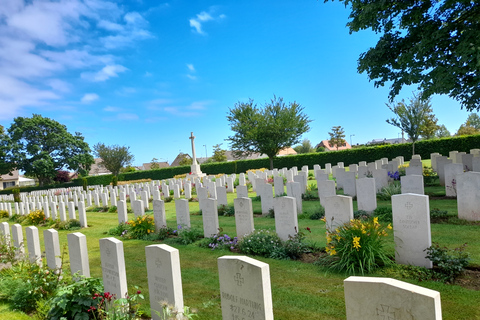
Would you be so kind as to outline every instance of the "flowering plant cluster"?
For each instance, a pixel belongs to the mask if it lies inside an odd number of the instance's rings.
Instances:
[[[243,238],[238,244],[239,249],[246,254],[257,255],[261,256],[270,257],[272,253],[279,249],[283,248],[281,239],[278,236],[274,231],[266,230],[256,230]]]
[[[155,226],[154,219],[152,216],[148,215],[142,215],[144,216],[140,216],[133,220],[131,220],[127,223],[131,226],[128,230],[128,237],[131,238],[140,239],[144,237],[144,236],[155,232]]]
[[[8,218],[9,216],[9,212],[6,210],[0,210],[0,218]]]
[[[44,222],[46,219],[45,215],[43,210],[35,210],[33,211],[32,211],[26,216],[25,221],[26,222],[29,224],[38,225]]]
[[[94,319],[109,320],[131,320],[138,319],[139,307],[140,306],[139,299],[145,299],[138,287],[135,285],[136,293],[130,296],[127,292],[125,297],[117,300],[115,296],[108,292],[104,292],[103,294],[95,293],[91,298],[97,302],[96,306],[91,306],[88,312],[92,315]]]
[[[388,171],[388,176],[394,180],[396,180],[394,181],[400,180],[400,175],[399,171],[392,172]]]
[[[327,264],[330,268],[346,272],[351,274],[372,272],[377,267],[390,264],[391,260],[387,255],[384,247],[385,237],[388,235],[387,230],[393,229],[390,223],[385,227],[378,222],[378,217],[375,218],[365,221],[355,219],[333,230],[327,230],[326,235],[327,241],[326,252],[330,255],[327,259]]]
[[[213,250],[218,249],[228,249],[232,250],[236,248],[238,241],[237,237],[232,238],[226,234],[221,235],[220,233],[215,235],[210,239],[211,241],[208,246],[210,248]]]

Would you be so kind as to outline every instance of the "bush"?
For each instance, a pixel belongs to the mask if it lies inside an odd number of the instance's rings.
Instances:
[[[2,234],[0,234],[0,263],[13,263],[20,254],[20,249],[13,246],[12,247],[11,241],[9,236],[5,236]]]
[[[325,211],[324,207],[320,205],[320,206],[316,208],[313,214],[311,214],[309,218],[312,220],[317,220],[322,219],[325,215]]]
[[[200,245],[202,247],[206,247],[211,248],[211,250],[219,249],[220,250],[232,250],[236,248],[238,241],[237,237],[232,238],[226,234],[221,235],[222,231],[220,229],[219,233],[210,238],[204,239]]]
[[[353,220],[334,230],[327,230],[327,245],[326,250],[330,256],[324,259],[323,264],[332,269],[345,272],[349,274],[364,274],[374,271],[377,267],[392,264],[391,259],[386,255],[386,251],[384,247],[384,240],[387,235],[386,229],[392,229],[390,224],[385,228],[378,223],[378,218],[374,218],[368,221]]]
[[[289,240],[285,241],[283,245],[286,256],[291,259],[295,260],[299,258],[305,253],[309,251],[308,245],[306,245],[304,241],[306,237],[304,232],[303,231],[299,231],[299,232],[294,235],[296,236],[289,236]],[[305,229],[311,232],[309,227]]]
[[[257,255],[266,257],[270,257],[272,253],[279,248],[282,248],[282,241],[274,231],[266,230],[256,230],[250,234],[246,236],[238,243],[238,247],[242,253],[252,255]]]
[[[398,194],[401,194],[401,187],[400,183],[396,182],[390,184],[386,187],[383,187],[379,193],[377,194],[377,198],[381,199],[379,200],[384,200],[386,201],[391,200],[391,196]]]
[[[308,201],[319,200],[318,192],[316,192],[311,190],[307,190],[303,195],[302,193],[302,198],[304,201]]]
[[[58,230],[71,230],[69,231],[81,229],[81,225],[79,221],[75,219],[71,219],[64,221],[56,220],[52,226],[52,228],[54,228]]]
[[[234,216],[235,214],[234,206],[222,205],[220,207],[219,205],[217,212],[218,210],[218,216]]]
[[[38,225],[41,223],[45,222],[46,218],[43,210],[35,210],[33,211],[32,211],[27,215],[24,221],[25,223],[33,225]]]
[[[432,246],[426,249],[427,254],[426,258],[430,259],[434,265],[433,274],[436,279],[443,282],[451,282],[462,273],[464,269],[468,264],[470,259],[468,254],[465,250],[467,243],[458,248],[451,250],[446,247],[442,247],[437,243],[433,243]]]
[[[373,216],[378,217],[380,221],[389,223],[393,222],[393,218],[392,209],[391,207],[377,207],[373,212]]]
[[[170,242],[168,243],[172,243],[184,245],[188,245],[195,242],[200,239],[203,238],[203,231],[199,229],[195,228],[188,228],[184,226],[180,225],[179,224],[177,229],[172,231],[172,234],[177,236],[175,237],[169,238],[165,240],[165,243]]]
[[[9,212],[6,210],[0,210],[0,219],[3,218],[9,218]]]
[[[142,239],[147,235],[155,232],[155,226],[154,219],[152,216],[148,215],[144,215],[138,217],[133,220],[129,221],[129,223],[130,227],[128,231],[128,238],[131,239]]]
[[[426,186],[431,186],[436,184],[437,183],[438,177],[437,173],[430,167],[425,167],[424,166],[423,171],[424,182]]]

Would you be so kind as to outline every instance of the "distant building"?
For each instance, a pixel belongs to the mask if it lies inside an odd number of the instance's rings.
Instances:
[[[238,158],[234,158],[233,151],[229,150],[226,150],[225,154],[227,158],[227,161],[246,160],[250,160],[263,158],[267,158],[267,155],[258,153],[254,153],[250,155],[246,156],[242,156]],[[290,146],[279,151],[280,152],[276,155],[279,157],[289,155],[295,155],[298,153],[292,148]],[[201,164],[205,163],[209,158],[201,157],[203,158],[197,158],[197,163]]]
[[[320,143],[315,146],[315,149],[317,149],[320,147],[326,148],[325,149],[326,151],[330,151],[345,150],[350,149],[352,148],[350,144],[345,140],[344,144],[338,147],[330,145],[329,140],[322,140]]]
[[[0,175],[0,190],[2,190],[6,188],[17,186],[26,186],[35,185],[35,180],[19,175],[19,171],[18,170],[14,170],[11,174]]]
[[[383,138],[385,139],[374,139],[371,141],[367,142],[367,145],[382,144],[394,144],[405,143],[410,142],[406,139],[402,138],[395,138],[389,139]]]
[[[143,163],[142,166],[136,167],[140,170],[152,170],[151,166],[152,168],[153,163],[149,162],[151,163]],[[168,163],[169,162],[156,162],[154,163],[158,165],[157,169],[164,168],[166,168],[170,166]]]
[[[180,162],[185,158],[191,159],[191,156],[187,154],[183,153],[179,153],[172,163],[171,162],[170,167],[173,167],[180,166]],[[198,163],[198,159],[197,157],[197,161]]]

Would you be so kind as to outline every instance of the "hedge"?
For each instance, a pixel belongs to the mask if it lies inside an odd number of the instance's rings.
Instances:
[[[274,167],[281,168],[301,167],[307,164],[311,169],[316,164],[324,167],[326,163],[336,164],[338,162],[344,162],[344,165],[357,164],[361,161],[372,162],[378,159],[385,158],[392,159],[398,156],[404,156],[406,161],[411,160],[412,148],[412,143],[375,146],[328,152],[293,155],[274,158]],[[466,136],[418,141],[415,145],[415,153],[420,155],[424,159],[430,159],[430,154],[436,152],[447,156],[450,151],[468,152],[472,149],[480,148],[480,135],[470,135]],[[202,172],[210,175],[222,173],[228,174],[245,172],[250,169],[269,168],[269,158],[249,160],[241,160],[226,162],[202,164],[201,168]],[[177,175],[185,174],[190,172],[190,166],[172,167],[118,174],[118,181],[127,181],[144,179],[161,180],[171,178]],[[82,178],[63,184],[41,187],[20,187],[21,192],[26,192],[38,190],[76,186],[82,186]],[[87,176],[88,185],[109,185],[113,175]],[[9,194],[12,190],[1,190],[0,194]]]

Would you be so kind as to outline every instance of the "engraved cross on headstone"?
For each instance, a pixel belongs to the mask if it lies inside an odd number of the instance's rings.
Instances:
[[[376,310],[377,315],[379,319],[384,320],[396,320],[395,313],[394,311],[390,311],[390,306],[382,305],[381,306],[381,311],[378,307]]]
[[[244,278],[240,276],[242,275],[240,273],[236,273],[236,275],[234,277],[234,281],[236,281],[238,286],[242,286],[242,285],[244,282]]]
[[[405,206],[407,209],[411,209],[413,206],[414,205],[410,202],[407,202],[405,205]]]

